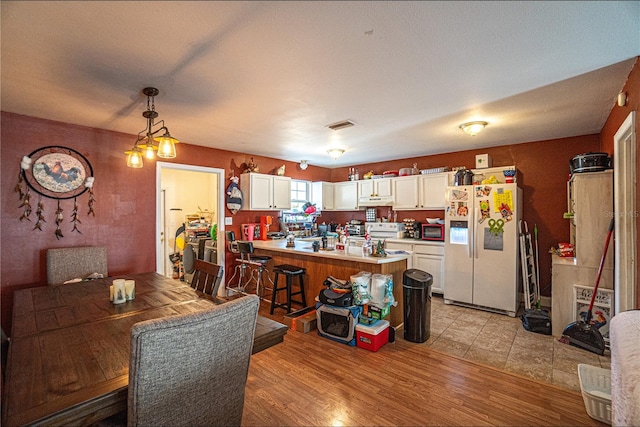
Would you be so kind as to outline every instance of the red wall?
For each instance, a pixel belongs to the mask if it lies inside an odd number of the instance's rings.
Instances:
[[[627,93],[627,105],[620,107],[615,104],[601,132],[601,143],[602,151],[615,155],[614,150],[614,135],[631,111],[636,111],[636,126],[635,130],[636,138],[636,148],[640,139],[640,57],[638,57],[630,74],[622,90]],[[636,294],[637,298],[636,307],[640,307],[640,263],[636,262],[636,279],[637,289]],[[636,154],[636,172],[640,174],[640,153],[637,149]],[[635,211],[636,221],[636,231],[640,230],[640,215]],[[640,186],[636,186],[636,208],[640,207],[637,205],[640,194]],[[640,253],[640,249],[636,243],[636,255]]]

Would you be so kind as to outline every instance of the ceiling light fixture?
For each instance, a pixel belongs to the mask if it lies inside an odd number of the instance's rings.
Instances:
[[[489,123],[485,121],[474,121],[461,124],[459,127],[463,132],[469,135],[474,136],[483,130]]]
[[[328,154],[335,160],[339,158],[345,151],[344,149],[333,148],[328,150]]]
[[[299,166],[301,170],[305,170],[309,167],[308,166],[307,160],[301,160]]]
[[[143,156],[150,160],[154,159],[157,151],[157,156],[163,158],[176,158],[176,152],[175,144],[180,142],[171,136],[169,130],[164,124],[164,119],[157,123],[153,121],[159,116],[155,109],[155,104],[154,100],[160,91],[156,88],[148,87],[143,89],[142,93],[147,96],[147,110],[141,114],[147,119],[147,127],[138,133],[137,139],[132,149],[125,152],[127,155],[127,166],[134,168],[139,168],[143,167]],[[162,131],[164,131],[163,135],[156,137],[155,135]],[[155,130],[152,129],[157,126],[161,126]]]

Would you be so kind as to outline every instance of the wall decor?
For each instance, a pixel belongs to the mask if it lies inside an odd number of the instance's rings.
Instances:
[[[15,190],[19,195],[20,204],[19,208],[23,208],[23,212],[19,219],[31,222],[32,207],[31,202],[31,190],[38,194],[38,199],[36,211],[36,222],[33,230],[42,230],[43,224],[46,223],[43,197],[57,200],[57,207],[55,211],[55,222],[56,226],[55,235],[57,239],[64,237],[60,226],[64,220],[64,210],[61,205],[62,200],[73,199],[71,219],[72,226],[71,231],[81,233],[78,226],[81,222],[78,216],[78,210],[77,197],[88,191],[89,195],[87,215],[95,216],[93,186],[94,179],[92,166],[82,154],[71,148],[56,146],[47,146],[34,151],[27,156],[23,156],[17,184]]]
[[[239,186],[239,177],[233,175],[230,179],[231,183],[229,185],[226,190],[226,206],[234,215],[242,208],[243,196]]]

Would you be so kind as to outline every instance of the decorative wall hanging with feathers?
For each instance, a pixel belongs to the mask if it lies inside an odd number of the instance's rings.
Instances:
[[[78,210],[77,197],[88,191],[89,195],[87,215],[95,216],[93,186],[94,180],[92,166],[82,154],[70,148],[55,146],[48,146],[36,150],[22,158],[21,166],[15,191],[19,196],[20,204],[19,208],[23,208],[23,213],[19,218],[21,222],[26,220],[32,223],[31,216],[32,212],[31,189],[38,195],[37,207],[35,213],[36,221],[33,229],[43,231],[43,224],[46,224],[45,206],[42,200],[43,197],[57,200],[57,206],[55,212],[55,235],[58,240],[63,237],[61,226],[65,218],[61,201],[73,199],[70,221],[72,225],[71,232],[81,232],[78,226],[81,222],[78,216]]]

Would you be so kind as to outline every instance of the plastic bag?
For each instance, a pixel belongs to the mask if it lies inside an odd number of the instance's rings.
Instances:
[[[388,303],[396,307],[397,303],[393,295],[393,275],[377,274],[373,274],[370,287],[371,299],[370,304],[380,307],[385,307]]]
[[[363,271],[356,275],[352,275],[350,278],[352,285],[352,291],[354,299],[354,304],[358,305],[362,305],[367,304],[371,300],[370,287],[372,273]]]

